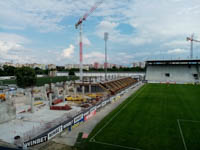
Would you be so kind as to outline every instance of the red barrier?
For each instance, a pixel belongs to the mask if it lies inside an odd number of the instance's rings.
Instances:
[[[66,104],[65,106],[51,106],[50,109],[53,110],[70,110],[72,108],[70,106]]]
[[[91,112],[90,113],[90,114],[84,117],[84,121],[88,120],[89,119],[95,115],[96,115],[96,110],[95,110]]]
[[[64,101],[61,99],[56,99],[58,100],[54,100],[52,103],[52,105],[55,105],[60,103]]]

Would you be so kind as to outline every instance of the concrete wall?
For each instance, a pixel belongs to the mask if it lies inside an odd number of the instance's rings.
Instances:
[[[198,74],[199,77],[199,72],[200,68],[199,68],[195,65],[149,65],[148,67],[147,65],[146,76],[146,80],[148,80],[148,82],[166,82],[189,83],[193,83],[199,81],[195,79],[194,74]],[[170,75],[168,78],[166,75],[166,73],[169,73]]]
[[[104,92],[104,90],[100,87],[97,85],[92,85],[91,88],[91,93],[102,92]],[[85,93],[89,93],[89,85],[85,85]],[[82,86],[80,87],[78,87],[77,90],[78,92],[82,92]]]
[[[0,123],[6,122],[12,120],[16,118],[16,108],[9,102],[4,102],[0,103]]]

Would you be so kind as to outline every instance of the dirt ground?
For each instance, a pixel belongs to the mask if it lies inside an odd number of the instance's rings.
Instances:
[[[76,149],[69,146],[62,144],[56,143],[53,141],[51,141],[49,142],[43,146],[36,150],[76,150]]]

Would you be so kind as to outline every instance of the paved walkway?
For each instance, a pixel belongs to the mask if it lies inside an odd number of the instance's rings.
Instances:
[[[124,101],[132,94],[138,90],[143,85],[142,83],[133,89],[129,90],[129,92],[124,95],[118,100],[110,104],[109,104],[102,109],[98,112],[97,111],[96,115],[76,128],[72,130],[73,131],[67,133],[67,132],[62,133],[60,137],[56,137],[56,138],[52,140],[57,143],[64,144],[71,146],[73,146],[75,143],[79,133],[81,132],[89,134],[100,121],[114,109],[118,106]]]

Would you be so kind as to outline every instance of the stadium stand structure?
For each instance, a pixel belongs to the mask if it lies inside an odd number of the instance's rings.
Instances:
[[[200,60],[196,59],[197,60],[154,60],[146,61],[146,75],[145,79],[150,83],[159,83],[163,82],[168,83],[199,83],[200,81]]]
[[[118,80],[107,81],[100,83],[99,82],[99,86],[103,88],[105,90],[109,92],[113,95],[123,89],[131,85],[132,85],[132,84],[137,82],[138,81],[130,77],[125,77],[127,78],[116,79]]]
[[[138,79],[135,79],[131,77],[120,77],[122,78],[118,78],[113,80],[97,82],[91,83],[93,82],[76,82],[75,84],[77,88],[78,86],[77,91],[80,92],[81,92],[82,86],[86,87],[85,88],[85,92],[88,93],[90,90],[89,86],[91,86],[91,93],[100,93],[105,92],[109,95],[113,95],[127,87],[138,81]]]

